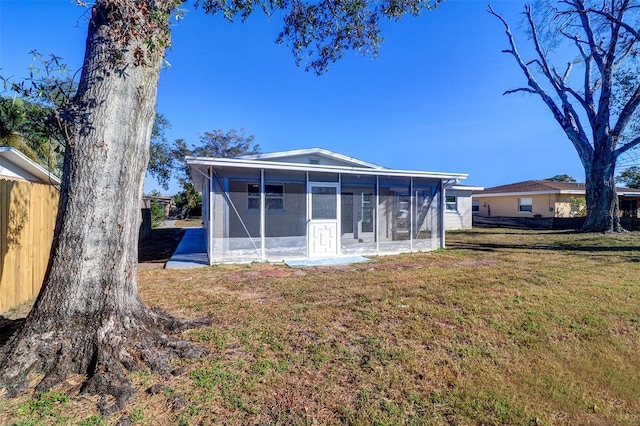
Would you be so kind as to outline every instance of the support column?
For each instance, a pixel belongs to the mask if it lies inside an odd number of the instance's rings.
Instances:
[[[260,227],[261,249],[261,260],[264,261],[266,260],[265,238],[266,220],[265,214],[266,210],[265,202],[266,202],[264,178],[264,169],[261,169],[260,182]]]

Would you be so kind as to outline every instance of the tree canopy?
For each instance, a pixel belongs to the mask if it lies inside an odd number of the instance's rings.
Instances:
[[[63,118],[64,110],[75,93],[76,85],[62,58],[52,55],[46,56],[34,50],[30,52],[35,63],[29,69],[29,76],[24,80],[16,82],[0,76],[0,83],[12,96],[0,96],[0,141],[4,144],[15,147],[29,157],[57,175],[62,175],[62,162],[67,136]]]
[[[616,182],[621,184],[628,188],[640,189],[640,166],[631,166],[620,173],[616,178]]]
[[[546,180],[556,182],[566,182],[575,183],[576,179],[569,175],[565,174],[559,174],[561,175],[556,175],[552,177],[545,179]]]

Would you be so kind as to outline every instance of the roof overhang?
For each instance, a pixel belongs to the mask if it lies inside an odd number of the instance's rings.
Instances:
[[[193,181],[197,188],[201,187],[203,179],[208,175],[208,168],[219,169],[225,168],[246,169],[271,170],[281,170],[311,172],[382,176],[397,177],[405,177],[426,178],[458,181],[467,178],[469,174],[457,173],[433,172],[387,169],[378,168],[378,169],[359,167],[351,167],[324,165],[293,163],[235,158],[217,158],[195,157],[188,156],[185,159],[189,167]]]
[[[48,184],[60,185],[61,181],[59,178],[44,168],[27,157],[15,148],[3,146],[4,147],[0,147],[0,168],[5,167],[10,170],[14,170],[17,168],[27,173],[21,176],[16,176],[26,180]]]
[[[625,197],[629,197],[640,198],[640,191],[637,190],[633,191],[617,190],[617,194],[620,196]]]
[[[479,191],[484,190],[484,187],[479,186],[461,185],[454,185],[448,188],[452,190],[463,191]]]

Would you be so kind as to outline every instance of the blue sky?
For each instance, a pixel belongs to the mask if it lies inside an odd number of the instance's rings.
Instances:
[[[280,29],[280,16],[269,19],[258,13],[244,23],[227,24],[220,16],[209,16],[185,3],[186,18],[173,27],[173,45],[166,58],[171,66],[162,71],[158,95],[158,109],[172,124],[168,139],[183,138],[195,144],[203,133],[214,129],[243,129],[254,135],[263,152],[320,147],[398,169],[469,173],[465,184],[489,187],[528,179],[540,179],[565,173],[583,181],[585,173],[571,144],[540,100],[528,94],[502,95],[503,91],[521,86],[526,82],[511,56],[500,52],[508,45],[501,23],[486,12],[487,1],[450,0],[420,17],[384,24],[385,41],[376,60],[348,52],[321,77],[296,66],[288,47],[274,44]],[[86,33],[85,9],[75,7],[71,0],[0,0],[0,75],[24,77],[31,62],[30,49],[63,57],[73,71],[81,67]],[[524,1],[492,1],[493,8],[506,16],[517,30]],[[147,179],[145,192],[158,187],[153,180]],[[521,49],[527,58],[526,40],[521,38]],[[178,188],[173,184],[168,193],[174,194]]]

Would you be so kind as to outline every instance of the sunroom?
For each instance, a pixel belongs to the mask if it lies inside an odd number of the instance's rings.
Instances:
[[[203,193],[203,220],[209,264],[260,261],[279,261],[306,258],[326,258],[357,255],[369,255],[432,250],[444,247],[444,222],[445,208],[444,195],[446,188],[466,178],[467,174],[394,170],[319,148],[228,158],[186,157],[196,190]]]

